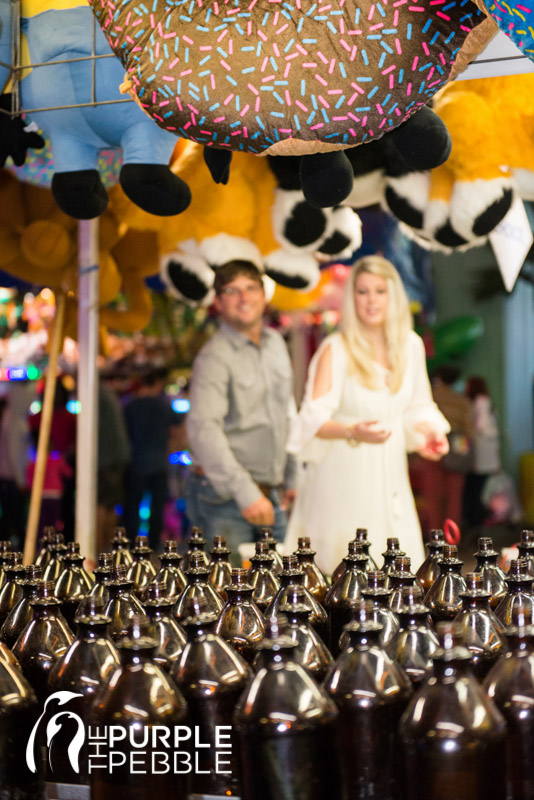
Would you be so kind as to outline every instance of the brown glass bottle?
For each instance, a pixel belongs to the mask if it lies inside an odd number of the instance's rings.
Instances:
[[[260,541],[255,543],[255,555],[251,557],[251,564],[246,581],[253,587],[253,599],[256,604],[263,614],[276,595],[280,587],[280,583],[274,572],[275,557],[270,550],[269,543],[265,541]]]
[[[323,604],[328,589],[328,585],[325,577],[321,571],[315,563],[315,559],[316,551],[312,549],[309,537],[300,537],[298,540],[298,548],[295,552],[298,562],[304,573],[304,579],[303,584],[318,601]]]
[[[5,575],[4,568],[10,563],[11,543],[9,540],[0,540],[0,590],[5,582]]]
[[[528,571],[528,565],[525,559],[511,560],[509,573],[506,579],[507,588],[507,592],[495,610],[495,614],[505,627],[512,625],[512,617],[514,608],[520,605],[534,610],[534,603],[533,580]]]
[[[269,546],[269,550],[274,558],[274,564],[273,571],[276,577],[278,578],[283,569],[283,558],[277,550],[277,544],[272,534],[272,529],[267,527],[262,527],[259,536],[259,541],[267,542]]]
[[[271,622],[268,636],[260,643],[263,664],[239,699],[234,716],[234,727],[238,736],[242,779],[241,800],[279,800],[283,798],[294,798],[300,800],[336,800],[339,796],[339,785],[335,738],[338,711],[334,702],[292,658],[294,643],[286,637],[276,636],[276,623]]]
[[[128,569],[132,563],[133,557],[130,548],[130,541],[126,535],[126,531],[124,527],[116,527],[111,543],[112,547],[113,562],[113,566],[118,566],[123,565]]]
[[[520,541],[518,545],[519,557],[527,560],[527,570],[534,580],[534,531],[530,530],[523,530],[521,533]]]
[[[52,581],[43,581],[39,587],[37,596],[31,601],[33,617],[16,641],[13,647],[13,653],[21,665],[21,669],[34,690],[39,703],[43,706],[49,694],[47,686],[49,674],[56,661],[64,655],[74,640],[73,634],[61,612],[60,603],[54,596],[54,585]]]
[[[318,683],[321,683],[333,661],[332,656],[325,643],[309,622],[310,610],[302,600],[304,595],[302,586],[293,585],[288,592],[285,603],[280,606],[280,612],[286,620],[281,627],[283,634],[293,641],[296,646],[292,653],[292,659],[302,666],[305,671]],[[260,662],[254,662],[255,669]]]
[[[445,545],[443,552],[443,557],[440,563],[440,574],[425,596],[424,602],[429,608],[434,623],[442,621],[452,621],[462,608],[460,593],[466,590],[466,585],[462,573],[463,562],[457,558],[457,547],[453,545]]]
[[[397,613],[402,603],[402,587],[415,585],[417,581],[416,576],[411,571],[411,558],[404,556],[398,556],[395,560],[395,569],[389,575],[389,586],[392,590],[392,594],[389,601],[391,610]]]
[[[330,650],[334,658],[340,653],[340,639],[344,626],[350,622],[362,596],[362,591],[367,585],[367,578],[365,570],[367,558],[358,542],[349,541],[349,554],[344,558],[345,570],[330,588],[325,599],[325,607],[328,613],[329,629],[329,635],[328,642]]]
[[[126,569],[125,565],[113,566],[112,579],[107,585],[109,597],[104,609],[104,614],[111,618],[109,633],[110,638],[116,643],[126,636],[131,620],[135,617],[147,620],[142,606],[132,590],[133,584],[126,576]]]
[[[235,732],[231,727],[234,709],[251,675],[250,668],[237,652],[215,632],[216,615],[209,612],[186,617],[183,622],[187,637],[187,642],[179,660],[174,663],[171,674],[186,700],[188,709],[188,724],[192,727],[198,726],[200,741],[210,745],[198,751],[198,767],[191,776],[191,793],[203,795],[240,795],[239,771],[237,765],[237,750]],[[225,732],[230,747],[225,749],[229,755],[224,756],[225,766],[220,769],[217,764],[217,729],[229,725]],[[185,747],[193,745],[190,740]],[[222,775],[222,770],[230,772]]]
[[[437,628],[441,646],[433,656],[433,674],[414,695],[401,719],[399,730],[403,748],[405,796],[406,800],[470,800],[505,799],[505,770],[504,765],[505,721],[471,671],[469,651],[461,645],[461,636],[455,632],[453,623],[444,623]]]
[[[222,600],[209,581],[210,570],[206,563],[205,553],[199,550],[190,553],[189,566],[185,572],[187,583],[185,588],[176,600],[173,611],[174,616],[179,620],[188,615],[187,609],[193,601],[197,601],[204,605],[205,610],[214,612],[219,615],[224,605]]]
[[[186,553],[182,556],[181,568],[184,573],[185,574],[191,565],[191,556],[193,553],[197,553],[201,554],[201,562],[202,566],[209,566],[209,561],[205,551],[206,543],[201,528],[194,526],[191,529],[191,533],[188,539],[188,547]]]
[[[398,610],[399,628],[393,637],[387,649],[389,653],[404,670],[410,679],[416,689],[432,672],[433,665],[432,657],[440,645],[432,627],[428,608],[423,603],[423,591],[418,585],[404,587],[402,591],[402,602]]]
[[[226,545],[226,541],[224,537],[220,536],[215,536],[213,540],[214,545],[210,552],[210,574],[209,579],[211,584],[225,602],[226,600],[226,594],[225,587],[231,583],[232,565],[230,559],[231,551]]]
[[[264,619],[259,609],[252,599],[253,589],[251,585],[246,582],[247,570],[240,568],[232,568],[231,584],[226,587],[227,600],[216,624],[215,632],[228,642],[248,663],[252,663],[259,643],[265,635]]]
[[[439,564],[441,560],[445,543],[444,532],[440,529],[434,529],[429,532],[429,538],[427,544],[427,557],[419,567],[416,572],[416,576],[418,581],[422,587],[425,595],[439,575]]]
[[[187,775],[174,773],[173,731],[175,726],[187,725],[187,710],[185,700],[172,679],[152,661],[157,642],[150,636],[150,628],[138,618],[133,618],[128,633],[118,645],[120,664],[109,683],[97,697],[91,711],[90,723],[105,740],[110,725],[121,725],[126,731],[125,739],[114,742],[112,749],[116,756],[121,753],[125,762],[111,769],[91,769],[91,800],[145,800],[154,796],[160,800],[187,800]],[[152,759],[155,759],[156,768],[152,769]],[[132,741],[138,743],[138,747],[132,746]]]
[[[386,574],[386,586],[389,587],[389,575],[395,568],[395,559],[399,556],[404,556],[407,554],[400,549],[399,539],[395,537],[391,537],[386,539],[386,551],[382,552],[383,559],[383,563],[381,570]]]
[[[153,580],[154,583],[158,583],[164,590],[166,596],[174,600],[182,593],[187,583],[186,578],[181,568],[181,557],[177,550],[177,543],[173,540],[166,540],[164,543],[164,550],[160,557],[160,568]],[[145,597],[148,597],[148,587],[145,591]]]
[[[109,593],[106,585],[112,580],[113,574],[113,554],[105,552],[98,555],[98,565],[93,571],[94,582],[89,592],[89,596],[101,598],[105,606],[109,598]]]
[[[22,563],[23,556],[22,552],[10,552],[10,559],[4,568],[5,576],[5,581],[0,592],[0,628],[10,612],[17,603],[22,595],[22,588],[21,584],[25,574],[25,569]]]
[[[499,554],[493,547],[493,540],[489,537],[480,537],[478,540],[478,551],[474,554],[476,559],[476,565],[474,572],[482,576],[482,588],[486,591],[490,593],[490,605],[492,609],[495,609],[505,595],[507,590],[504,573],[498,565],[497,561]]]
[[[43,579],[46,581],[53,581],[55,584],[64,568],[63,557],[67,549],[64,543],[64,538],[63,534],[55,532],[50,547],[50,559],[43,572]]]
[[[469,650],[471,657],[471,667],[476,677],[482,681],[495,662],[506,652],[506,639],[504,626],[491,609],[489,603],[490,595],[483,587],[483,576],[478,573],[465,573],[466,591],[459,594],[462,601],[462,609],[455,619],[455,623],[462,632],[462,643]]]
[[[54,541],[55,529],[53,526],[45,526],[43,529],[43,533],[40,540],[40,549],[34,561],[34,564],[43,568],[44,569],[48,563],[51,557],[51,547]]]
[[[506,758],[508,791],[506,796],[508,800],[530,800],[534,795],[534,662],[534,627],[532,623],[531,610],[520,605],[515,607],[513,612],[514,624],[506,629],[509,650],[492,668],[485,681],[484,686],[488,694],[504,717],[507,723]]]
[[[408,677],[379,643],[380,625],[368,618],[368,611],[362,603],[358,612],[359,618],[346,626],[350,643],[340,654],[326,676],[323,685],[339,708],[338,729],[338,744],[342,787],[341,800],[381,798],[387,800],[397,797],[396,777],[398,772],[396,760],[398,723],[412,693],[412,688]]]
[[[146,614],[152,626],[154,637],[158,643],[153,658],[154,662],[169,672],[173,664],[182,653],[186,640],[185,632],[173,615],[174,599],[167,596],[165,584],[156,581],[148,587],[147,592],[148,596],[143,605]]]
[[[13,667],[21,672],[21,667],[17,660],[13,655],[11,651],[4,642],[0,641],[0,662],[7,664]]]
[[[90,591],[93,585],[93,580],[85,570],[83,566],[84,557],[80,553],[80,543],[69,542],[63,557],[63,570],[56,583],[54,594],[61,603],[61,609],[69,627],[73,628],[76,612],[81,601]]]
[[[380,570],[372,570],[367,573],[367,586],[362,589],[362,596],[372,610],[372,619],[383,627],[379,637],[380,644],[386,648],[399,627],[399,622],[397,614],[390,609],[389,602],[392,593],[392,589],[386,587],[386,575]]]
[[[309,620],[324,641],[328,634],[328,617],[324,608],[304,586],[304,574],[298,563],[297,557],[293,555],[283,556],[283,569],[279,576],[280,588],[264,613],[265,620],[277,620],[279,615],[279,606],[286,602],[290,587],[294,585],[299,585],[303,587],[304,593],[302,601],[311,609]]]
[[[0,797],[4,800],[45,800],[45,787],[40,755],[37,744],[33,750],[36,773],[30,769],[26,760],[26,750],[32,731],[39,717],[39,706],[34,692],[29,682],[18,669],[0,660]]]
[[[70,692],[74,695],[68,703],[68,711],[78,715],[87,730],[91,708],[97,694],[108,683],[119,664],[118,652],[107,634],[110,618],[102,614],[103,602],[101,598],[88,596],[81,601],[80,610],[75,619],[77,631],[74,641],[66,652],[52,667],[48,680],[48,695],[61,691]],[[88,760],[88,746],[86,740],[79,753],[79,771],[73,770],[68,753],[68,747],[77,731],[77,725],[72,718],[62,719],[60,728],[49,747],[48,766],[48,780],[58,783],[77,784],[89,784]],[[59,710],[56,702],[50,701],[47,708],[48,719]]]
[[[368,558],[368,565],[367,567],[369,571],[379,569],[377,563],[373,557],[370,552],[371,543],[368,537],[368,530],[365,528],[357,528],[355,536],[355,541],[360,542],[363,548],[363,551]]]
[[[350,555],[356,553],[356,545],[358,545],[357,552],[362,555],[366,555],[366,561],[361,563],[362,570],[366,572],[370,570],[371,568],[369,552],[369,547],[366,546],[366,529],[360,529],[358,528],[356,532],[356,537],[348,542],[347,549],[348,547],[347,554]],[[334,585],[345,572],[346,570],[345,556],[335,569],[331,576],[331,585]],[[362,532],[365,532],[365,540],[361,541]]]
[[[132,583],[132,590],[139,600],[142,600],[145,590],[155,577],[158,572],[151,561],[151,556],[153,551],[146,543],[146,537],[141,536],[137,536],[135,540],[135,545],[132,551],[132,556],[133,560],[127,572],[127,577]]]
[[[25,567],[24,572],[24,579],[21,584],[22,588],[22,594],[20,599],[9,613],[0,630],[0,638],[5,643],[8,648],[12,648],[20,634],[31,620],[33,616],[33,612],[30,604],[36,595],[41,582],[42,569],[40,566],[30,565]]]

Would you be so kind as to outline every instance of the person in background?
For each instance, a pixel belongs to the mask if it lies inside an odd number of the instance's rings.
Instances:
[[[499,431],[496,417],[489,394],[488,386],[485,379],[480,376],[471,376],[466,379],[465,394],[471,405],[471,409],[473,432],[473,459],[472,470],[466,476],[463,507],[465,521],[470,526],[482,525],[489,514],[482,501],[482,495],[485,484],[490,475],[498,473],[501,469]]]
[[[450,426],[432,399],[422,339],[412,331],[408,299],[398,272],[390,262],[378,255],[364,257],[356,262],[347,281],[344,294],[340,330],[325,339],[311,361],[304,399],[290,436],[288,450],[299,457],[301,466],[297,488],[297,499],[290,521],[285,547],[289,553],[296,547],[298,537],[308,535],[317,554],[317,564],[326,572],[331,573],[347,553],[347,542],[353,538],[357,527],[367,528],[375,560],[385,550],[387,537],[399,537],[401,547],[411,559],[415,571],[424,558],[422,535],[408,476],[407,451],[416,451],[428,460],[439,460],[448,450],[447,433]]]
[[[444,365],[434,369],[431,376],[432,393],[434,401],[449,423],[452,431],[448,434],[449,452],[439,461],[424,461],[419,471],[419,486],[424,499],[424,527],[426,531],[442,527],[445,519],[450,518],[460,525],[462,521],[463,495],[466,476],[472,466],[473,448],[473,431],[470,402],[464,395],[454,390],[453,386],[460,376],[460,370],[452,365]]]
[[[150,515],[148,539],[149,546],[154,549],[158,549],[163,528],[164,507],[168,496],[168,458],[181,423],[179,417],[173,410],[169,400],[164,392],[167,380],[167,369],[162,368],[152,370],[147,374],[136,392],[136,396],[127,403],[124,410],[125,419],[131,448],[131,459],[127,474],[124,523],[131,540],[138,534],[140,521],[139,514],[139,507],[145,493],[150,493]]]
[[[26,525],[26,502],[27,498],[26,485],[26,470],[29,458],[30,437],[28,423],[29,408],[35,397],[35,384],[29,381],[7,383],[5,403],[0,422],[0,502],[2,539],[11,539],[13,550],[23,549]]]
[[[118,521],[117,507],[123,505],[125,493],[124,486],[126,469],[130,459],[130,446],[122,407],[118,397],[112,386],[112,381],[101,374],[99,383],[98,400],[97,478],[97,513],[96,554],[110,549],[115,526]]]
[[[291,366],[285,342],[279,333],[262,323],[267,303],[261,273],[253,263],[245,260],[232,260],[218,268],[215,277],[215,306],[220,322],[217,332],[203,347],[194,361],[190,392],[190,410],[186,421],[193,461],[187,484],[187,513],[191,524],[201,527],[210,546],[215,535],[224,536],[236,562],[240,561],[239,546],[253,541],[262,526],[272,527],[274,537],[282,542],[286,531],[286,506],[294,497],[294,460],[286,454],[290,417],[294,410]]]
[[[65,489],[65,481],[72,478],[73,470],[60,451],[56,447],[55,442],[50,438],[49,445],[49,450],[45,467],[44,480],[41,499],[41,506],[38,531],[41,536],[45,526],[52,526],[60,532],[63,524],[63,497]],[[35,460],[28,464],[26,476],[27,486],[31,490],[35,471]]]

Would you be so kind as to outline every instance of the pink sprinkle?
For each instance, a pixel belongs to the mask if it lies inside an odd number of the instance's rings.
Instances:
[[[394,89],[394,85],[395,81],[394,79],[394,75],[390,74],[389,77],[389,89],[392,90]]]
[[[396,50],[398,55],[402,55],[402,48],[400,40],[397,37],[395,40],[395,44]]]
[[[291,106],[292,104],[292,103],[289,91],[286,88],[285,93],[285,98],[287,106]]]
[[[248,138],[248,131],[246,126],[244,126],[243,129],[243,134],[244,138]]]
[[[165,100],[161,102],[160,101],[159,107],[162,107],[167,105],[171,102],[169,100]]]
[[[401,112],[399,108],[397,107],[395,110],[395,112],[397,116],[401,116]]]
[[[396,0],[398,1],[393,4],[393,7],[397,8],[395,7],[401,6],[407,3],[409,1],[407,0]]]
[[[251,36],[252,32],[252,23],[250,19],[247,23],[247,35],[250,36]]]
[[[446,60],[443,54],[444,53],[440,53],[440,60],[442,64],[442,65],[446,65]]]
[[[219,63],[220,63],[223,68],[224,68],[229,72],[231,72],[231,68],[228,64],[227,62],[222,59],[221,59]]]
[[[201,51],[210,51],[212,50],[212,46],[210,45],[202,45],[204,46],[200,46],[199,49]]]
[[[339,31],[342,36],[345,32],[345,25],[343,17],[340,17],[339,24]]]
[[[362,34],[362,30],[360,29],[354,29],[348,31],[348,35],[360,35]]]
[[[259,95],[256,99],[255,104],[255,113],[258,113],[260,110],[261,99]]]
[[[377,23],[369,28],[370,31],[376,30],[384,27],[383,23]]]
[[[217,41],[219,43],[225,38],[228,33],[228,29],[226,28],[221,34],[218,38]]]
[[[303,104],[300,100],[295,100],[295,104],[302,110],[307,113],[308,111],[308,107]]]
[[[192,125],[191,121],[189,121],[183,126],[185,131],[186,130],[191,126],[191,123]]]
[[[196,114],[197,114],[201,113],[194,107],[190,104],[189,105],[188,103],[187,108]]]
[[[449,21],[451,20],[450,16],[447,15],[440,11],[438,11],[437,13],[436,11],[436,16],[441,18],[447,21]]]
[[[211,132],[206,130],[202,130],[201,128],[200,132],[201,134],[206,135],[211,135]],[[211,146],[212,142],[208,143],[208,146]]]
[[[351,112],[348,112],[348,117],[352,119],[357,122],[360,122],[360,118],[359,118]]]
[[[278,24],[279,17],[280,13],[279,11],[276,11],[273,20],[273,25],[275,28]]]
[[[279,132],[285,134],[287,134],[291,135],[292,133],[292,129],[279,129]]]
[[[214,12],[217,16],[219,13],[219,6],[217,1],[214,2],[213,10],[214,8]]]
[[[259,95],[259,92],[252,84],[248,83],[247,85],[250,90],[257,96]]]
[[[334,116],[333,119],[333,121],[346,121],[348,118],[348,116]]]
[[[259,0],[252,0],[248,7],[248,11],[252,10],[258,1]]]
[[[194,41],[187,36],[183,34],[182,38],[187,44],[194,45]]]
[[[320,75],[316,74],[315,73],[315,78],[320,84],[324,86],[328,86],[328,82],[321,77]]]
[[[422,43],[422,47],[424,52],[426,56],[430,56],[429,55],[430,52],[427,44],[424,40]]]
[[[303,46],[297,43],[296,48],[302,55],[307,56],[308,54],[308,52]]]
[[[394,28],[398,27],[399,14],[399,10],[397,8],[394,12],[393,21],[393,26]]]
[[[276,35],[279,35],[288,28],[288,23],[287,23],[282,26],[282,27],[275,31]]]
[[[132,23],[132,27],[139,26],[137,25],[142,24],[143,20],[144,19],[140,18],[138,19]]]
[[[330,107],[330,106],[326,100],[320,95],[318,95],[318,97],[319,101],[323,104],[325,108],[329,109]]]
[[[299,10],[301,10],[302,6],[301,8],[301,0],[296,0],[296,5]]]
[[[176,36],[176,32],[169,32],[163,36],[164,39],[175,38]]]
[[[353,128],[352,128],[350,129],[349,130],[350,134],[354,137],[358,136],[357,135]]]
[[[317,55],[323,63],[323,64],[327,65],[328,63],[328,59],[319,51],[317,51]]]
[[[304,68],[315,68],[317,67],[317,63],[315,62],[306,62],[302,64],[303,69]]]
[[[156,42],[155,54],[155,58],[159,58],[159,54],[160,42],[158,42],[160,41]]]
[[[261,30],[258,30],[257,34],[260,39],[264,42],[265,42],[269,39],[268,38]]]
[[[153,30],[156,26],[155,27],[154,15],[151,13],[149,17],[150,25]]]
[[[406,94],[408,98],[411,94],[412,85],[410,81],[407,86],[407,89]]]
[[[315,130],[324,127],[324,125],[323,123],[319,123],[314,126],[312,126],[311,125],[310,130]]]
[[[235,136],[240,135],[243,133],[241,132],[243,131],[239,130],[231,133],[231,136]]]
[[[363,128],[364,127],[367,125],[367,116],[365,115],[362,119],[362,120],[361,124]]]
[[[249,104],[247,104],[240,113],[241,118],[242,117],[246,114],[250,107]]]
[[[332,7],[330,3],[329,5],[321,6],[319,9],[319,13],[321,13],[321,14],[325,11],[330,10]]]
[[[158,22],[157,28],[159,33],[160,37],[163,37],[163,31],[162,27],[161,22]]]
[[[228,49],[229,55],[233,55],[233,40],[231,37],[228,44]]]
[[[158,115],[154,113],[153,115],[154,119],[155,119],[161,122],[162,123],[164,122],[163,118],[162,118]]]
[[[174,81],[174,77],[172,76],[162,76],[162,79],[166,81]]]
[[[409,8],[408,10],[412,12],[422,12],[425,10],[424,7],[418,6],[409,6]]]
[[[276,57],[279,58],[280,56],[280,52],[277,44],[275,43],[273,43],[273,50]]]
[[[158,94],[154,91],[152,95],[152,104],[155,105],[156,103],[157,95]]]
[[[357,84],[353,82],[352,81],[351,86],[354,90],[355,89],[356,92],[360,94],[365,94],[365,93],[364,89]]]
[[[264,83],[268,82],[275,79],[275,75],[273,74],[262,78],[261,82]]]
[[[334,72],[335,67],[336,63],[336,60],[333,58],[330,63],[329,69],[328,71],[330,75]]]
[[[192,73],[193,71],[192,69],[188,69],[188,70],[183,71],[180,73],[180,77],[183,77],[188,75]]]
[[[353,61],[354,61],[357,51],[357,46],[353,46],[349,60],[352,62]]]
[[[225,120],[225,116],[221,116],[223,117],[218,117],[214,119],[214,123],[219,123]]]
[[[330,95],[340,95],[342,94],[342,90],[340,89],[330,89],[332,90],[328,90],[327,94]]]
[[[386,69],[382,71],[382,75],[386,75],[390,73],[392,71],[396,69],[396,65],[392,65]]]
[[[286,65],[283,75],[283,76],[285,80],[288,76],[291,68],[291,62],[288,62]]]
[[[527,13],[532,13],[532,9],[530,9],[522,5],[518,4],[517,7],[518,9]]]
[[[192,124],[196,126],[196,118],[194,114],[191,114],[191,120]]]
[[[387,119],[383,119],[379,126],[378,127],[379,130],[387,124]]]
[[[416,71],[418,63],[418,56],[415,56],[412,66],[412,71]]]
[[[348,105],[352,105],[353,102],[358,98],[358,94],[356,93],[355,93],[349,98]]]
[[[262,72],[264,72],[269,61],[269,59],[266,55],[263,61],[260,70]]]
[[[215,91],[216,87],[215,77],[213,73],[211,73],[210,77],[211,87],[213,91],[214,89]]]
[[[466,26],[462,26],[464,25],[460,26],[460,30],[465,31],[463,32],[470,33],[471,31],[471,29]]]
[[[370,8],[369,14],[367,19],[368,19],[369,22],[372,18],[374,14],[375,8],[376,7],[375,4],[372,4]]]
[[[383,110],[380,104],[376,104],[376,108],[380,115],[383,115]]]
[[[351,49],[344,39],[340,39],[340,43],[345,50],[350,53]]]
[[[232,92],[231,94],[227,96],[225,100],[223,102],[224,105],[227,105],[233,99],[235,95]]]
[[[130,24],[131,12],[130,10],[127,14],[126,20],[125,21],[125,25],[128,26]]]

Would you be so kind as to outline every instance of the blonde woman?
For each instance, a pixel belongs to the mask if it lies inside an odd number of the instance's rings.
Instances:
[[[325,339],[311,361],[304,400],[291,432],[287,449],[299,457],[300,471],[297,499],[289,525],[285,546],[288,553],[295,549],[298,536],[309,535],[317,552],[317,564],[330,573],[347,553],[347,542],[354,537],[356,527],[368,528],[374,557],[380,564],[387,537],[397,536],[416,569],[424,558],[422,536],[408,477],[407,452],[414,451],[431,460],[439,460],[448,450],[447,434],[450,426],[433,401],[427,374],[423,342],[412,330],[408,300],[399,275],[391,263],[380,256],[366,256],[355,264],[346,285],[340,330]]]

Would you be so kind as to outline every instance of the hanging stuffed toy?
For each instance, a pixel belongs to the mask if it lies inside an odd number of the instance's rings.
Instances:
[[[284,4],[253,0],[197,0],[180,0],[172,4],[162,0],[134,5],[128,0],[93,0],[94,12],[127,73],[126,87],[146,113],[164,130],[205,145],[206,160],[216,180],[227,181],[232,150],[261,154],[299,156],[299,181],[308,202],[321,208],[339,204],[352,190],[353,174],[345,149],[380,138],[385,133],[411,168],[426,169],[445,161],[451,145],[445,126],[425,104],[448,81],[453,63],[466,39],[485,17],[470,0],[410,4],[398,2],[369,2],[361,6],[352,0],[336,0],[320,7],[311,0]]]
[[[534,93],[534,73],[451,83],[440,92],[434,102],[434,109],[447,126],[452,138],[452,152],[446,163],[430,172],[413,172],[389,152],[387,136],[365,150],[374,157],[358,161],[363,148],[353,151],[354,170],[362,176],[362,184],[373,185],[375,194],[382,194],[382,205],[401,221],[404,231],[428,248],[450,251],[484,244],[490,234],[505,217],[516,197],[534,201],[534,115],[531,110]],[[356,208],[362,206],[364,198],[352,195],[349,201]]]
[[[122,72],[101,31],[95,24],[90,9],[75,0],[65,3],[60,0],[20,0],[21,39],[18,45],[18,70],[13,76],[17,81],[21,110],[30,112],[31,120],[40,126],[51,141],[55,164],[52,190],[59,207],[70,216],[81,219],[99,216],[107,206],[107,194],[97,169],[98,153],[102,148],[121,148],[123,159],[120,180],[123,189],[132,201],[148,212],[160,215],[174,215],[183,211],[191,201],[188,186],[168,166],[176,141],[172,134],[154,125],[133,102],[125,102],[119,91]],[[11,154],[16,163],[22,163],[26,148],[38,146],[34,138],[37,134],[25,130],[19,115],[11,117],[0,113],[0,167]],[[11,31],[12,0],[0,0],[0,58],[11,65],[12,49],[5,33]],[[1,103],[4,110],[11,111],[12,97],[8,90]],[[8,75],[5,66],[0,73],[3,86]],[[96,60],[89,59],[93,52],[93,36]]]

